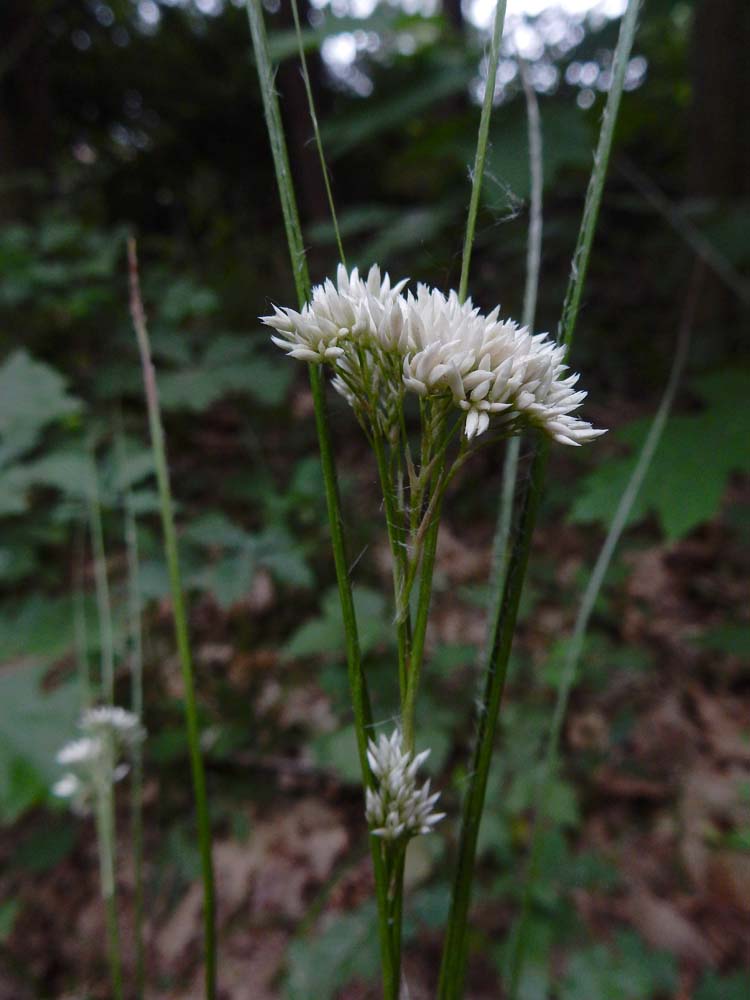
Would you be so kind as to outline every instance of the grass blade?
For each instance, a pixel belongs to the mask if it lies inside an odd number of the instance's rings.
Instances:
[[[498,0],[496,5],[490,49],[488,57],[488,71],[482,107],[472,178],[472,186],[465,233],[459,289],[459,300],[464,301],[468,293],[468,280],[487,150],[491,115],[493,105],[498,62],[506,9],[506,0]]]
[[[372,786],[373,781],[367,760],[367,741],[372,722],[369,694],[362,668],[356,616],[352,595],[333,445],[327,411],[321,365],[310,364],[309,374],[321,460],[336,575],[344,625],[348,675],[353,707],[359,759],[364,785]],[[260,86],[297,296],[300,307],[309,299],[311,287],[299,217],[277,96],[274,86],[274,71],[270,59],[261,0],[245,0]],[[389,1000],[396,1000],[399,991],[398,972],[394,965],[387,919],[388,909],[388,887],[383,858],[377,838],[371,837],[370,843],[377,893],[379,934],[383,972],[384,995]]]
[[[511,955],[511,975],[508,1000],[516,1000],[528,946],[532,895],[539,875],[540,852],[542,843],[541,832],[546,818],[545,810],[556,765],[563,723],[577,672],[590,619],[612,559],[659,443],[677,391],[688,354],[692,327],[700,284],[698,268],[694,273],[666,388],[638,459],[617,507],[605,540],[593,568],[582,598],[564,663],[547,744],[547,752],[536,801],[535,817],[530,846],[528,870],[523,893],[521,914]]]
[[[175,633],[184,689],[184,706],[196,810],[203,888],[205,991],[207,1000],[216,1000],[216,946],[214,878],[212,858],[211,833],[204,766],[201,752],[193,667],[185,603],[180,568],[166,450],[157,387],[140,287],[135,240],[131,237],[128,241],[128,254],[130,285],[130,307],[141,359],[153,454],[157,478],[164,543],[169,575]]]
[[[107,705],[114,705],[114,647],[111,600],[108,578],[97,465],[92,445],[91,454],[91,464],[87,502],[89,525],[94,561],[95,588],[100,638],[101,671],[100,680],[100,696]]]
[[[454,882],[440,978],[439,997],[443,1000],[457,1000],[463,993],[467,955],[467,920],[473,880],[477,841],[483,808],[500,704],[502,699],[519,602],[546,469],[548,450],[546,441],[539,440],[534,449],[530,473],[520,503],[521,511],[513,541],[497,624],[491,625],[494,635],[483,694],[479,707],[476,741],[468,788],[464,802],[458,861]],[[612,85],[608,96],[573,262],[558,335],[568,347],[573,337],[602,195],[626,68],[633,42],[640,0],[630,0],[621,25],[614,57]]]
[[[543,181],[543,145],[538,100],[529,80],[525,62],[519,56],[519,69],[525,96],[528,127],[530,186],[530,202],[525,285],[521,324],[533,329],[537,304],[541,258],[543,219],[542,207]],[[508,441],[505,454],[498,519],[493,544],[490,577],[490,599],[488,607],[488,621],[493,624],[498,619],[502,598],[508,543],[511,527],[521,442],[520,436],[514,436]],[[492,637],[488,636],[487,656],[492,645]]]
[[[304,43],[302,35],[297,0],[291,0],[291,4],[297,41],[302,76],[307,98],[310,116],[323,179],[337,246],[339,253],[339,259],[346,267],[346,262],[333,195],[318,122],[308,69]]]

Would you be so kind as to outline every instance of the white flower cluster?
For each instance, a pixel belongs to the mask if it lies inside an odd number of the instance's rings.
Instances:
[[[484,316],[468,299],[462,304],[454,290],[447,294],[420,284],[415,295],[403,292],[405,280],[392,286],[387,274],[384,279],[375,264],[364,281],[356,268],[350,274],[339,264],[336,286],[330,279],[313,289],[311,301],[300,312],[274,307],[274,314],[261,319],[277,331],[271,340],[295,359],[329,363],[335,372],[334,384],[355,409],[374,405],[389,416],[392,402],[409,390],[424,398],[448,399],[465,412],[464,432],[469,439],[486,431],[493,416],[512,433],[524,424],[536,425],[560,443],[579,446],[605,432],[570,414],[581,405],[586,393],[574,389],[579,377],[576,373],[566,375],[565,350],[544,334],[535,335],[512,321],[499,319],[499,308]]]
[[[54,785],[52,791],[58,797],[70,800],[73,810],[78,813],[88,812],[93,796],[100,792],[103,786],[110,785],[124,777],[129,769],[129,765],[121,760],[122,756],[130,751],[145,738],[145,731],[136,715],[117,706],[102,706],[86,710],[82,715],[79,725],[85,735],[69,742],[62,747],[56,757],[57,763],[68,769]]]
[[[373,834],[387,840],[394,840],[428,833],[446,814],[432,812],[440,793],[430,794],[430,781],[417,788],[417,771],[429,754],[430,750],[414,755],[404,750],[401,731],[396,729],[389,739],[382,733],[378,740],[369,740],[367,756],[371,771],[377,782],[377,789],[366,789],[366,817]]]

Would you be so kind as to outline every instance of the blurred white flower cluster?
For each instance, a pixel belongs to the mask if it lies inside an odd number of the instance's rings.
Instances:
[[[587,394],[574,388],[580,376],[566,373],[565,350],[545,334],[533,335],[529,330],[499,316],[499,308],[484,316],[468,299],[463,304],[453,290],[447,296],[420,283],[415,294],[403,292],[406,280],[393,285],[375,264],[364,281],[356,268],[349,274],[343,265],[338,265],[336,285],[329,279],[313,289],[311,301],[299,311],[274,307],[274,314],[261,319],[276,331],[272,341],[296,359],[329,364],[334,372],[334,385],[360,415],[386,433],[392,425],[406,390],[422,398],[448,400],[465,413],[464,432],[468,439],[487,431],[492,418],[511,435],[525,425],[535,425],[562,444],[580,445],[605,432],[572,415]]]
[[[90,810],[93,797],[128,774],[129,765],[125,759],[145,737],[145,731],[136,715],[122,708],[114,706],[102,706],[86,710],[80,719],[79,726],[84,735],[65,744],[57,754],[56,760],[66,771],[53,787],[53,792],[56,796],[70,800],[72,810],[83,815]]]
[[[389,738],[383,734],[376,740],[370,740],[367,753],[369,765],[377,784],[376,789],[367,788],[366,793],[366,818],[373,834],[389,841],[428,833],[446,814],[432,812],[440,793],[430,794],[430,780],[417,787],[417,771],[429,754],[429,749],[415,756],[404,749],[401,731],[397,728]]]

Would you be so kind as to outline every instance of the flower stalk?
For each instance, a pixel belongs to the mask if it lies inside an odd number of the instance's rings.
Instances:
[[[142,367],[152,447],[158,485],[164,546],[168,568],[175,635],[180,663],[184,692],[184,709],[195,803],[203,888],[204,974],[206,1000],[216,1000],[216,952],[215,897],[211,831],[204,765],[201,750],[193,665],[178,550],[166,449],[156,380],[141,293],[135,240],[131,237],[128,241],[131,316],[136,334]]]
[[[482,814],[500,704],[502,698],[520,597],[547,464],[547,444],[539,438],[534,447],[530,474],[520,502],[521,511],[513,540],[498,618],[490,624],[492,638],[484,694],[480,703],[477,734],[469,787],[464,804],[459,853],[440,975],[439,996],[442,1000],[453,1000],[463,995],[467,958],[467,920],[473,879],[479,823]],[[567,355],[573,336],[600,205],[626,69],[634,38],[640,0],[630,0],[621,25],[614,57],[612,84],[608,95],[575,251],[558,334],[558,338]]]

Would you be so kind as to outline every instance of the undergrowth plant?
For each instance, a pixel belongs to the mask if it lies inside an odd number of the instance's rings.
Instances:
[[[308,363],[325,481],[334,554],[346,637],[350,682],[376,885],[384,996],[391,1000],[408,992],[400,971],[405,855],[411,837],[431,832],[445,815],[435,811],[438,797],[417,775],[428,750],[417,752],[416,707],[424,658],[438,532],[447,490],[457,473],[482,448],[515,441],[525,432],[532,442],[531,469],[517,487],[517,443],[509,450],[495,550],[492,613],[489,620],[484,692],[480,697],[474,753],[465,794],[457,861],[440,975],[439,995],[446,1000],[463,996],[467,957],[467,928],[477,844],[498,717],[550,443],[578,446],[602,434],[574,414],[584,398],[565,362],[572,341],[593,241],[627,63],[635,32],[639,0],[630,0],[621,26],[610,87],[556,341],[530,331],[538,274],[540,142],[532,141],[532,164],[538,180],[529,244],[529,273],[523,326],[500,317],[499,308],[484,316],[467,297],[471,261],[506,3],[496,7],[472,181],[458,290],[447,293],[418,284],[416,293],[406,290],[407,280],[394,283],[374,264],[364,276],[340,263],[334,280],[311,287],[260,0],[248,0],[247,9],[298,300],[298,309],[276,307],[263,321],[274,329],[273,341],[293,358]],[[322,374],[330,368],[334,389],[346,399],[370,446],[378,473],[392,563],[400,716],[392,733],[376,732],[360,653]],[[307,92],[320,162],[327,171],[309,84]],[[307,81],[297,8],[293,8],[304,77]],[[538,136],[534,99],[528,99],[531,132]],[[327,177],[326,182],[341,258],[343,253]]]

